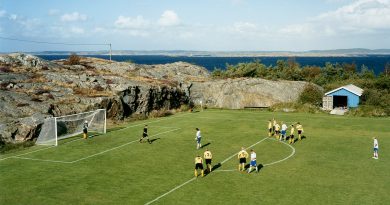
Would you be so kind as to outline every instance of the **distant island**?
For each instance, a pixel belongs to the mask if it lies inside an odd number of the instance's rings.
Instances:
[[[202,51],[180,50],[112,50],[112,55],[154,55],[173,56],[177,56],[208,57],[206,56],[215,57],[291,57],[327,57],[338,56],[345,57],[377,55],[390,55],[390,49],[373,49],[375,50],[360,48],[354,48],[352,49],[319,50],[299,51]],[[109,51],[105,50],[99,51],[49,51],[33,52],[29,52],[29,54],[38,55],[68,55],[72,53],[76,53],[78,55],[109,55]]]

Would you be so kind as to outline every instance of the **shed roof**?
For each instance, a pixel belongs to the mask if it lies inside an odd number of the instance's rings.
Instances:
[[[363,89],[360,88],[352,84],[348,84],[350,85],[343,86],[333,90],[326,93],[324,94],[327,95],[328,95],[339,90],[344,89],[359,96],[361,96],[363,92]]]

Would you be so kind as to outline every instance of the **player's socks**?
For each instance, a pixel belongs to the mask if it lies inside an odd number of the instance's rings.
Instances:
[[[195,177],[199,176],[198,175],[196,169],[194,173]]]
[[[205,171],[201,170],[201,176],[204,177],[204,172]]]
[[[241,171],[241,165],[239,163],[238,167],[238,171]]]
[[[258,167],[256,165],[256,172],[258,172]]]

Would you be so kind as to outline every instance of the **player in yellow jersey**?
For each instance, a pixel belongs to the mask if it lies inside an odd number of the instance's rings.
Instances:
[[[302,125],[298,122],[296,126],[296,127],[298,134],[298,140],[301,140],[303,131],[303,129]]]
[[[206,169],[208,173],[210,173],[212,169],[211,165],[212,161],[212,154],[207,148],[206,151],[204,153],[204,157],[206,164]]]
[[[275,135],[275,126],[277,123],[277,122],[274,117],[272,121],[272,127],[273,125],[272,129],[273,133],[272,135]]]
[[[294,125],[291,125],[290,135],[289,140],[289,144],[293,144],[294,142],[294,133],[295,129]]]
[[[238,154],[239,163],[238,168],[239,171],[245,171],[245,169],[246,159],[248,158],[248,154],[245,149],[246,148],[242,147],[240,152]]]
[[[268,134],[270,138],[272,134],[272,129],[273,125],[272,127],[272,122],[270,119],[268,122],[268,131],[269,133]]]
[[[201,156],[200,158],[199,154],[195,159],[195,173],[194,171],[195,177],[198,177],[198,173],[197,170],[199,169],[201,170],[201,174],[202,178],[204,175],[203,164],[203,160]]]
[[[276,139],[278,139],[279,141],[280,137],[280,126],[277,122],[275,125],[275,135]]]

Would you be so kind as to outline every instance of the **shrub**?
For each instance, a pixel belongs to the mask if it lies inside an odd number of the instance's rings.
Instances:
[[[35,91],[36,96],[37,95],[41,95],[45,93],[49,93],[50,91],[47,89],[39,89]]]
[[[37,102],[41,102],[44,100],[42,100],[38,97],[35,96],[31,98],[31,101]]]
[[[104,91],[104,88],[100,85],[95,85],[94,88],[94,90],[99,91]]]
[[[384,117],[390,115],[390,114],[389,110],[376,106],[368,105],[360,105],[358,108],[352,109],[348,112],[347,111],[347,115],[365,117]]]
[[[29,104],[27,103],[19,103],[15,106],[18,107],[22,107],[29,106]]]
[[[11,83],[7,82],[3,82],[1,83],[0,84],[0,90],[8,90],[7,86]]]
[[[114,84],[113,80],[111,79],[107,79],[106,82],[106,84]]]
[[[172,112],[170,110],[162,109],[160,110],[154,110],[149,113],[149,117],[152,118],[164,117],[172,115]]]
[[[323,92],[322,90],[321,90],[313,84],[307,84],[304,88],[303,92],[300,94],[299,99],[299,103],[304,104],[308,103],[316,106],[320,106],[322,102]]]
[[[79,65],[80,63],[81,57],[74,53],[72,53],[69,57],[67,62],[66,63],[66,64],[71,65]]]
[[[1,141],[0,142],[0,153],[4,154],[5,153],[9,151],[17,149],[21,149],[33,146],[35,145],[35,142],[33,141],[27,141],[19,143],[14,143],[16,144],[10,143],[5,143]]]
[[[5,73],[9,73],[13,71],[7,66],[0,66],[0,71]]]

